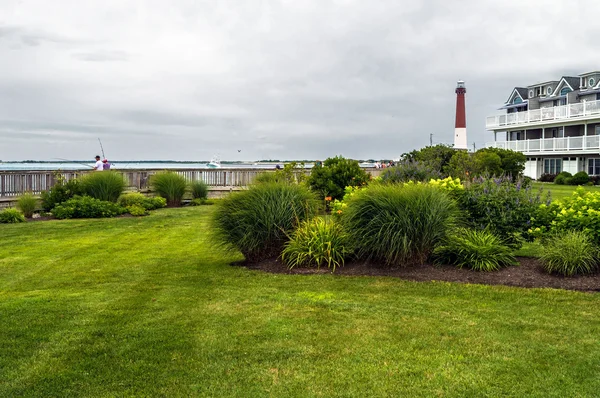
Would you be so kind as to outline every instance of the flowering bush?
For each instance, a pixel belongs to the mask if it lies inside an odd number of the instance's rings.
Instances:
[[[541,190],[533,191],[530,186],[524,187],[521,179],[514,183],[507,177],[499,178],[478,178],[466,186],[463,192],[456,196],[459,203],[460,208],[466,212],[469,224],[473,227],[479,229],[490,228],[492,232],[512,245],[520,246],[521,237],[528,237],[527,233],[531,225],[531,220],[537,212],[542,201]]]
[[[429,185],[439,188],[446,191],[452,195],[459,194],[463,192],[465,188],[459,178],[448,177],[443,179],[432,179],[429,181]]]
[[[366,186],[347,186],[344,191],[344,195],[342,200],[335,199],[331,204],[332,214],[338,216],[342,214],[344,210],[347,206],[347,201],[359,191]]]
[[[584,232],[588,235],[596,242],[600,242],[600,192],[586,192],[582,187],[578,187],[574,192],[572,196],[546,204],[541,204],[538,208],[532,220],[532,226],[529,232],[534,236],[538,237],[548,233],[564,232],[570,230],[576,230]]]

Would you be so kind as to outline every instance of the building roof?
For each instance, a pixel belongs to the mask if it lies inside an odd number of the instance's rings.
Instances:
[[[528,86],[528,88],[532,88],[540,86],[544,86],[550,84],[555,84],[559,82],[560,81],[549,81],[545,82],[539,83],[532,85]]]
[[[515,87],[515,91],[516,89],[517,91],[522,98],[523,100],[528,99],[528,92],[527,88],[519,87]]]
[[[515,87],[511,92],[511,93],[505,104],[509,104],[512,103],[512,99],[515,92],[515,90],[518,94],[523,100],[524,101],[528,99],[527,92],[528,94],[527,88],[519,87]]]
[[[580,75],[578,76],[583,77],[594,74],[600,74],[600,71],[591,71],[593,72],[588,72],[580,74]]]
[[[563,76],[562,79],[564,79],[574,91],[579,89],[580,79],[579,77]]]

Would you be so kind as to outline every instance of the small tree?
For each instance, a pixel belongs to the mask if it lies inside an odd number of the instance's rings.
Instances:
[[[501,170],[498,174],[510,175],[515,182],[521,176],[525,168],[526,157],[524,154],[515,151],[497,148],[484,148],[477,151],[476,156],[483,153],[490,154],[494,154],[498,156],[500,160],[500,168]],[[488,160],[492,158],[491,156],[487,156]]]
[[[458,178],[464,180],[471,179],[476,168],[474,159],[472,154],[462,150],[457,150],[452,157],[449,162],[444,171],[448,175],[454,178]]]
[[[343,198],[345,187],[350,186],[359,186],[365,184],[369,181],[370,177],[367,172],[362,169],[356,160],[347,159],[341,156],[337,156],[332,158],[328,158],[323,164],[318,163],[313,166],[311,173],[307,181],[310,187],[324,197],[330,197],[334,200]]]
[[[499,176],[503,174],[502,163],[500,156],[494,153],[485,151],[478,151],[474,156],[474,161],[476,169],[477,174],[480,175],[484,174],[494,176]]]
[[[439,172],[443,172],[448,166],[452,158],[457,151],[450,145],[439,144],[437,145],[425,147],[419,150],[413,150],[412,152],[403,154],[402,159],[406,161],[427,162],[430,167]]]

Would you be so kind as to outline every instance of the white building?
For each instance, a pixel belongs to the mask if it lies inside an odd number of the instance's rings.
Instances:
[[[486,118],[486,129],[494,132],[494,142],[486,145],[499,148],[515,150],[524,153],[527,158],[525,175],[538,179],[543,173],[556,174],[562,171],[567,171],[573,174],[580,171],[584,171],[591,175],[600,175],[600,71],[581,74],[577,77],[564,76],[559,80],[544,82],[525,87],[515,87],[504,105],[500,109],[503,113]]]

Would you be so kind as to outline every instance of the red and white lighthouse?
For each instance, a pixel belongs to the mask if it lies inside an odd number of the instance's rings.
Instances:
[[[454,149],[467,149],[466,115],[465,108],[465,98],[466,90],[464,81],[458,80],[455,92],[457,94],[456,109],[455,133],[454,140]]]

